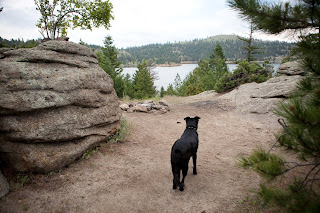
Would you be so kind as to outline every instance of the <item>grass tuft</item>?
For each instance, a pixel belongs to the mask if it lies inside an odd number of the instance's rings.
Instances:
[[[266,151],[260,148],[258,150],[254,150],[252,154],[250,156],[246,157],[242,156],[239,160],[240,161],[240,165],[245,168],[252,168],[265,176],[269,178],[272,178],[280,174],[285,170],[284,161],[283,159],[274,154],[267,153]]]

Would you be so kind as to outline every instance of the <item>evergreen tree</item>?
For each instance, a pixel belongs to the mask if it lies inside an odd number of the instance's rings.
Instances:
[[[119,97],[123,97],[124,89],[124,82],[122,74],[121,74],[123,69],[119,67],[123,64],[117,60],[117,54],[118,54],[116,49],[113,45],[113,41],[111,36],[107,36],[104,41],[104,45],[106,46],[100,49],[102,50],[97,52],[97,55],[100,67],[107,73],[108,73],[113,80],[114,82],[114,87],[118,96]]]
[[[209,60],[209,64],[211,67],[213,71],[214,75],[212,79],[213,83],[212,81],[213,86],[212,88],[213,90],[214,85],[218,79],[219,79],[226,73],[228,73],[228,68],[226,63],[226,59],[224,53],[220,44],[218,43],[215,47],[212,54],[211,55]]]
[[[123,97],[129,96],[130,98],[134,98],[134,94],[133,81],[131,78],[130,74],[127,73],[123,78],[123,83],[124,81],[123,86],[124,84],[123,93]]]
[[[269,153],[259,150],[254,153],[249,157],[242,160],[244,164],[255,168],[261,172],[274,176],[280,175],[294,169],[305,168],[305,176],[301,179],[295,178],[294,186],[290,186],[290,197],[286,199],[286,205],[290,208],[295,207],[294,211],[299,212],[312,212],[307,206],[314,200],[320,201],[318,196],[310,196],[310,190],[314,190],[315,182],[319,180],[320,170],[320,30],[320,1],[316,0],[300,0],[293,3],[263,4],[257,0],[228,0],[229,5],[233,8],[239,11],[243,18],[251,21],[257,29],[261,30],[268,33],[275,34],[285,31],[294,31],[299,30],[309,33],[301,37],[295,50],[296,57],[300,58],[307,72],[306,76],[300,83],[295,93],[286,103],[282,103],[279,108],[276,109],[276,113],[286,119],[288,126],[280,122],[284,128],[284,132],[279,136],[280,144],[294,151],[301,157],[309,162],[302,164],[297,163],[291,167],[282,160],[273,160],[276,158]],[[269,193],[271,188],[261,187],[261,194]],[[309,190],[304,196],[301,202],[301,196],[296,196],[297,193]],[[319,211],[320,208],[319,201],[316,206]],[[274,196],[273,199],[278,199]]]
[[[178,90],[180,87],[182,83],[180,75],[177,73],[177,74],[174,81],[173,86],[174,84],[174,89],[177,93],[178,91]]]
[[[238,40],[239,39],[245,42],[247,45],[242,48],[246,50],[246,60],[250,63],[251,61],[255,61],[257,59],[254,55],[261,53],[257,50],[262,49],[257,46],[253,45],[253,41],[254,41],[253,37],[253,33],[254,29],[253,30],[253,26],[251,23],[250,30],[249,38],[242,37],[238,36]]]
[[[171,96],[176,95],[176,92],[172,84],[169,84],[167,90],[166,91],[166,95],[173,95]]]
[[[156,92],[156,90],[154,84],[154,79],[151,74],[151,72],[148,67],[145,59],[137,67],[138,69],[134,75],[133,78],[133,87],[135,92],[134,93],[134,97],[139,99],[148,98],[155,96]]]
[[[163,86],[161,86],[160,92],[160,96],[161,98],[165,96],[166,92]]]

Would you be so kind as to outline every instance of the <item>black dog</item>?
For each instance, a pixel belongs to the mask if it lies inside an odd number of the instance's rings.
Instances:
[[[176,189],[178,185],[181,192],[184,190],[184,180],[187,174],[188,170],[188,164],[192,155],[193,161],[193,174],[195,175],[197,174],[196,165],[197,156],[198,142],[199,143],[197,130],[200,117],[197,116],[193,118],[187,117],[183,119],[186,120],[186,128],[180,139],[177,140],[174,144],[171,151],[171,162],[173,177],[174,177],[173,182],[173,189]],[[180,181],[180,173],[181,169],[183,176],[181,183]]]

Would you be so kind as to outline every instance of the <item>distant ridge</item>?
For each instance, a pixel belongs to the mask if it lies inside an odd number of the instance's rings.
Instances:
[[[228,61],[233,61],[245,59],[245,52],[243,48],[246,44],[242,41],[238,39],[237,35],[217,35],[206,38],[189,41],[160,44],[151,44],[138,47],[131,47],[119,49],[119,55],[118,59],[123,62],[127,66],[134,66],[144,60],[148,60],[152,63],[159,64],[171,64],[190,63],[197,63],[199,60],[207,58],[211,55],[215,46],[219,43],[221,46]],[[268,60],[272,62],[279,62],[284,57],[290,54],[290,51],[295,44],[286,42],[274,41],[269,41],[255,40],[254,45],[262,48],[261,53],[256,56],[259,61]]]
[[[202,40],[209,41],[219,41],[234,40],[238,40],[238,39],[237,35],[215,35],[217,36],[212,36],[204,39]]]

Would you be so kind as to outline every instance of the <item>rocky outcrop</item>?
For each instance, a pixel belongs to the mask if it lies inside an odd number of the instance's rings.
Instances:
[[[237,111],[245,113],[249,113],[266,114],[272,111],[279,102],[289,97],[292,93],[296,87],[298,82],[303,78],[304,71],[299,61],[294,61],[285,63],[279,66],[277,73],[282,75],[278,77],[274,77],[265,82],[259,84],[254,82],[242,85],[228,93],[219,97],[219,99],[222,99],[230,101],[234,104]]]
[[[279,74],[291,76],[292,75],[303,75],[305,71],[304,70],[301,64],[301,61],[291,61],[293,62],[288,62],[281,64],[278,68],[277,73]]]
[[[235,106],[237,111],[244,113],[252,113],[265,114],[270,112],[279,102],[285,98],[288,98],[296,86],[297,83],[301,80],[302,76],[281,76],[272,78],[265,82],[259,84],[254,82],[242,85],[228,93],[223,95],[218,98],[221,99],[226,99],[232,102]]]
[[[155,102],[152,100],[147,100],[143,102],[145,103],[138,102],[140,103],[124,103],[120,105],[120,108],[124,111],[126,111],[130,113],[135,112],[155,113],[162,113],[162,114],[167,112],[171,110],[170,109],[169,106],[167,102],[163,100],[161,100],[157,103],[153,103]]]
[[[45,172],[55,170],[71,163],[88,149],[105,140],[118,129],[121,112],[119,108],[119,101],[113,88],[112,79],[99,67],[96,55],[87,47],[67,41],[56,41],[52,40],[43,43],[35,48],[27,49],[10,50],[2,53],[4,55],[0,61],[0,158],[19,171],[26,171]]]

